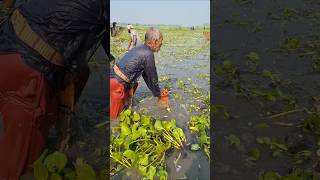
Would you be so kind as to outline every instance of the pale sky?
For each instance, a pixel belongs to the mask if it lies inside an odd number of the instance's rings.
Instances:
[[[137,24],[135,23],[144,24],[162,24],[173,25],[192,26],[196,26],[210,23],[210,0],[111,0],[110,9],[110,21],[114,22]]]

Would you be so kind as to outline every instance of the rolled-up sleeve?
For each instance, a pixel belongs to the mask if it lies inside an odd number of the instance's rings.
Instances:
[[[158,81],[158,77],[156,68],[155,64],[154,55],[152,54],[148,56],[147,57],[145,63],[144,70],[142,74],[143,77],[146,83],[146,84],[151,91],[153,95],[153,96],[158,97],[161,95]]]

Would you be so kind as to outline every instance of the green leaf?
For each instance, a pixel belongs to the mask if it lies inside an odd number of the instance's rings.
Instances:
[[[182,129],[180,128],[176,128],[177,131],[180,137],[183,142],[186,142],[186,138],[184,133]]]
[[[126,109],[124,112],[124,113],[127,117],[131,115],[131,113],[132,113],[130,109]]]
[[[147,167],[145,166],[141,166],[141,164],[138,168],[140,173],[144,176],[147,176]]]
[[[121,161],[122,157],[122,153],[120,152],[115,152],[113,153],[112,154],[112,158],[116,160],[117,161]]]
[[[127,109],[125,110],[120,113],[120,117],[121,121],[126,121],[129,119],[127,119],[131,114],[131,110],[129,109]]]
[[[148,173],[147,174],[149,179],[152,180],[154,179],[154,176],[156,172],[156,168],[154,166],[150,166],[148,169]]]
[[[129,127],[127,127],[129,126],[125,124],[121,124],[121,135],[123,136],[127,136],[131,134],[131,131]]]
[[[147,134],[147,130],[143,127],[139,127],[138,131],[141,137],[145,137]]]
[[[268,137],[260,137],[256,138],[256,141],[260,144],[270,144],[271,143],[271,139]]]
[[[253,61],[255,61],[259,60],[259,55],[255,52],[250,52],[247,56],[247,58]]]
[[[280,180],[280,178],[281,178],[279,174],[271,171],[264,173],[261,175],[260,174],[259,180]]]
[[[168,131],[169,131],[176,127],[176,121],[177,120],[173,119],[170,121],[165,121],[162,123],[165,130],[166,129]]]
[[[42,164],[42,162],[37,160],[33,165],[33,174],[35,178],[35,179],[40,180],[47,180],[49,175],[48,171],[44,164]]]
[[[205,144],[210,144],[210,142],[208,140],[209,137],[206,135],[205,131],[202,131],[200,137],[200,141],[202,145]],[[234,145],[239,145],[240,143],[240,138],[239,140],[239,144],[238,142]]]
[[[233,146],[231,145],[236,145],[236,146],[240,145],[241,141],[240,140],[236,135],[232,134],[228,135],[230,136],[225,136],[225,139],[228,145]]]
[[[232,73],[236,70],[235,69],[234,65],[231,60],[225,60],[223,63],[223,68],[226,72],[231,73]]]
[[[163,128],[162,124],[160,120],[156,120],[154,126],[156,130],[161,131]]]
[[[124,121],[122,122],[124,122],[128,125],[132,124],[131,123],[131,119],[130,116],[126,116]]]
[[[67,162],[67,158],[64,153],[58,152],[54,152],[46,157],[44,161],[44,164],[47,168],[49,172],[59,172],[66,166]]]
[[[136,156],[137,156],[135,152],[129,149],[128,149],[124,151],[123,156],[124,156],[129,159],[132,161],[130,162],[134,162],[136,158]]]
[[[137,128],[139,125],[140,124],[136,123],[135,124],[131,126],[131,128],[132,132],[130,136],[132,140],[136,140],[136,139],[141,137],[141,135],[140,131],[137,130]]]
[[[255,128],[266,128],[271,127],[266,123],[265,123],[261,122],[263,123],[259,123],[255,125]]]
[[[300,44],[299,40],[293,37],[288,37],[290,38],[286,38],[283,43],[283,47],[287,49],[288,51],[292,51],[297,49],[300,48]]]
[[[156,174],[159,178],[161,180],[167,180],[168,174],[166,171],[161,168],[161,170],[156,173],[158,174]]]
[[[123,144],[124,142],[124,138],[122,137],[117,137],[119,138],[115,138],[113,142],[117,145],[119,146]]]
[[[75,164],[76,172],[77,180],[96,180],[96,175],[94,171],[91,166],[90,166],[81,159],[79,157],[76,161],[76,166]]]
[[[142,115],[141,118],[141,122],[143,126],[149,125],[150,123],[151,117],[150,116],[146,116]]]
[[[176,127],[172,132],[173,137],[179,142],[180,140],[180,136],[179,131]]]
[[[198,144],[192,144],[191,146],[191,150],[194,151],[198,151],[200,149],[200,145]]]
[[[274,143],[275,146],[280,149],[286,151],[288,150],[287,146],[283,144],[278,143]]]
[[[259,160],[261,156],[260,150],[257,148],[252,149],[249,153],[249,157],[250,157],[254,160]]]
[[[59,174],[55,173],[51,174],[51,175],[49,180],[62,180],[61,176]]]
[[[123,112],[121,114],[120,112],[119,118],[120,116],[120,121],[125,121],[126,116]]]
[[[198,127],[199,126],[190,126],[189,129],[194,133],[196,133],[200,131]]]
[[[130,143],[131,145],[132,139],[130,138],[126,138],[126,140],[125,140],[123,145],[126,150],[130,148]]]
[[[140,115],[136,112],[134,112],[133,115],[133,120],[136,122],[140,120]]]
[[[145,166],[148,165],[149,161],[148,162],[149,156],[146,154],[144,153],[140,155],[139,158],[138,164]]]
[[[63,170],[64,172],[63,171],[64,177],[64,179],[69,180],[76,180],[76,172],[71,169],[67,168]]]
[[[210,160],[210,146],[204,146],[204,151],[205,153],[208,157]]]

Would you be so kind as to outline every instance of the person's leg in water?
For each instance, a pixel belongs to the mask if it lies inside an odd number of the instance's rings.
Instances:
[[[126,97],[125,89],[124,85],[119,82],[114,78],[111,78],[110,81],[110,122],[111,120],[110,124],[115,124],[119,122],[119,120],[118,116],[123,109],[124,109],[124,105]]]
[[[131,109],[133,104],[133,98],[136,92],[138,85],[138,83],[134,83],[131,89],[129,90],[128,95],[127,104],[128,102],[128,108]]]
[[[56,148],[60,150],[58,151],[63,151],[67,149],[68,145],[73,133],[72,130],[71,126],[73,119],[74,115],[73,117],[74,109],[75,105],[79,99],[88,79],[90,74],[90,70],[88,66],[84,66],[79,72],[68,87],[63,91],[59,92],[59,111],[58,113],[59,117],[56,123],[56,128],[59,135],[59,139],[56,145]]]

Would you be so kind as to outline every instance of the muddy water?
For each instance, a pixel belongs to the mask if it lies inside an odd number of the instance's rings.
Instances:
[[[272,0],[251,1],[252,3],[242,5],[233,0],[226,0],[224,1],[215,1],[213,10],[215,15],[213,27],[214,29],[214,40],[215,48],[212,49],[219,55],[225,54],[229,54],[232,61],[241,69],[245,67],[246,55],[251,51],[257,52],[260,57],[260,63],[257,71],[262,71],[263,69],[276,71],[280,73],[283,80],[291,82],[291,86],[284,92],[295,96],[298,100],[298,104],[302,106],[306,106],[310,96],[318,95],[319,91],[319,74],[315,73],[311,73],[311,61],[310,57],[300,57],[296,55],[287,55],[284,53],[271,52],[272,49],[278,49],[282,41],[288,37],[295,37],[303,42],[319,36],[319,26],[312,22],[310,18],[305,17],[300,14],[288,21],[279,20],[275,17],[283,17],[284,8],[293,8],[301,12],[305,11],[318,12],[320,7],[318,2],[314,1],[294,0],[286,0],[282,1]],[[227,121],[219,119],[214,120],[215,127],[214,131],[215,135],[215,148],[213,174],[213,178],[218,180],[239,179],[256,179],[260,171],[274,171],[278,172],[282,175],[289,172],[293,167],[292,161],[285,155],[272,159],[270,150],[266,146],[262,146],[256,143],[255,138],[265,136],[278,138],[290,147],[295,146],[301,149],[310,149],[315,146],[297,127],[287,127],[272,125],[268,128],[255,128],[254,126],[262,122],[269,123],[280,120],[272,120],[266,116],[268,112],[275,113],[284,111],[284,108],[277,104],[260,103],[257,99],[249,102],[236,96],[236,91],[231,88],[221,88],[217,86],[217,81],[214,80],[214,91],[213,96],[216,104],[224,105],[230,113],[234,117]],[[256,162],[256,166],[250,167],[245,166],[245,159],[249,150],[255,147],[261,149],[261,159]],[[259,86],[265,86],[264,81],[261,77],[259,78],[252,74],[246,75],[240,73],[243,80],[243,84],[251,84],[255,83]],[[235,134],[241,139],[241,145],[235,148],[227,145],[224,137],[230,134]],[[284,122],[297,123],[301,122],[301,114],[297,114],[279,119]],[[214,64],[222,62],[223,58],[219,57],[215,59]],[[258,24],[261,28],[260,31],[253,33]],[[302,168],[310,167],[310,162],[306,162]],[[246,21],[248,25],[238,25]]]
[[[197,104],[194,99],[194,96],[179,89],[175,82],[180,80],[187,82],[190,77],[191,81],[199,85],[203,91],[203,95],[208,94],[209,86],[209,81],[197,78],[196,75],[200,73],[204,74],[209,78],[209,45],[204,50],[204,51],[192,58],[178,59],[173,57],[169,58],[164,57],[162,52],[155,54],[158,74],[160,78],[165,76],[170,83],[171,89],[171,94],[178,94],[182,96],[182,99],[177,99],[170,95],[170,105],[171,111],[169,112],[165,109],[157,107],[157,99],[153,97],[150,91],[147,87],[142,78],[140,79],[138,88],[135,96],[133,108],[138,111],[154,117],[158,119],[167,120],[176,119],[177,126],[182,128],[186,136],[188,143],[198,143],[194,135],[189,132],[187,122],[189,121],[192,114],[186,111],[183,107],[188,105]],[[195,152],[191,151],[189,146],[185,146],[184,150],[178,151],[173,151],[168,154],[166,158],[166,162],[168,174],[168,179],[210,179],[210,166],[208,158],[202,150]],[[137,172],[127,170],[112,178],[113,179],[140,179],[140,178]],[[178,157],[180,153],[180,158],[177,164],[181,166],[181,170],[177,171],[174,165],[174,159]],[[185,46],[191,46],[198,47],[204,44],[185,44]],[[164,83],[160,82],[161,87]],[[207,43],[204,40],[203,43]]]
[[[67,152],[66,152],[71,162],[75,162],[76,158],[81,157],[91,165],[95,170],[98,175],[101,171],[106,170],[107,159],[104,154],[106,147],[107,142],[107,138],[109,134],[109,130],[105,128],[95,128],[95,125],[99,123],[107,121],[107,113],[106,111],[108,102],[107,95],[107,89],[106,80],[108,72],[107,63],[105,59],[105,54],[100,46],[95,55],[96,56],[95,61],[90,63],[90,69],[91,73],[86,85],[78,102],[76,106],[76,111],[73,126],[74,127],[72,144]]]

